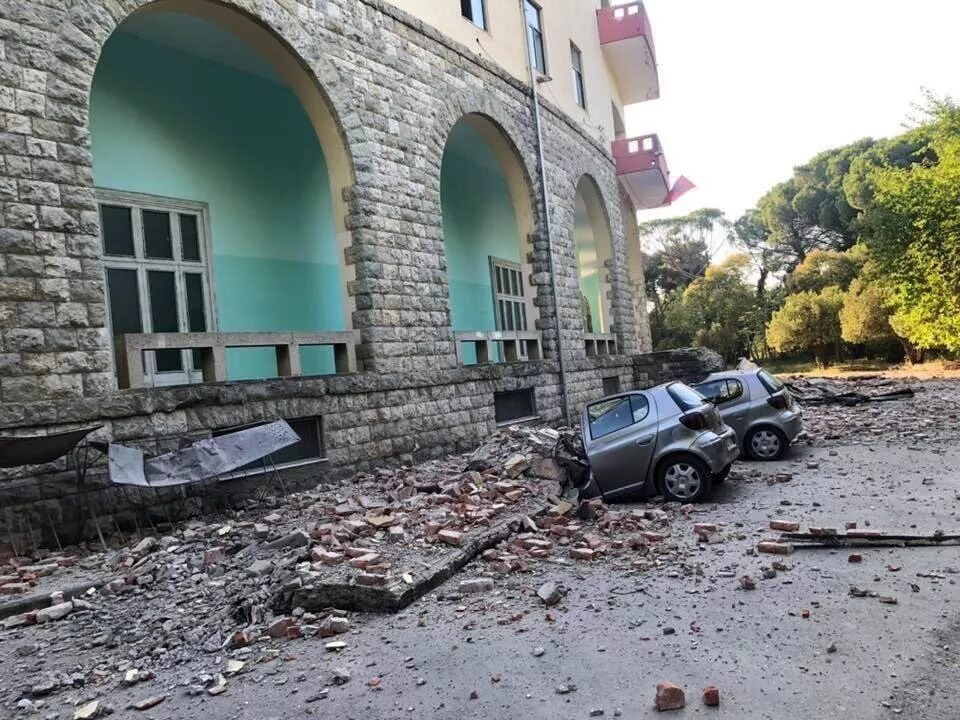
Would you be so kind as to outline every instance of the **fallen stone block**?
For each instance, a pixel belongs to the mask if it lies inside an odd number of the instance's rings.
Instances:
[[[302,530],[297,530],[285,536],[269,542],[264,547],[269,550],[275,550],[285,548],[302,547],[308,546],[310,542],[310,535],[306,532]]]
[[[36,611],[36,619],[37,623],[41,623],[59,620],[70,614],[74,609],[74,605],[72,601],[67,601]]]
[[[490,578],[474,578],[461,581],[459,584],[459,589],[460,593],[479,593],[492,591],[494,587],[494,581]]]
[[[537,590],[537,594],[541,601],[548,606],[556,605],[561,599],[563,595],[557,583],[553,582],[547,582],[540,586],[541,587]]]
[[[685,697],[684,692],[681,686],[672,682],[662,682],[657,685],[656,689],[655,704],[658,711],[676,710],[685,707]]]

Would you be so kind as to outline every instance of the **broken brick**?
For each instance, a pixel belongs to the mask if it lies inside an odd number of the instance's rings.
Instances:
[[[848,555],[848,563],[858,563],[862,562],[863,558],[861,554],[856,553]]]
[[[355,568],[363,570],[367,569],[368,566],[376,564],[381,560],[381,555],[374,553],[368,553],[359,557],[355,557],[350,560],[350,565]]]
[[[795,521],[777,520],[772,520],[769,524],[770,529],[786,532],[797,532],[800,528],[800,523]]]
[[[710,706],[712,707],[719,706],[720,702],[719,691],[717,687],[713,686],[709,686],[703,690],[703,701],[706,706]]]
[[[773,554],[779,554],[783,555],[790,554],[794,551],[794,546],[789,543],[782,543],[771,541],[762,541],[757,546],[757,551],[762,553]]]
[[[286,637],[288,629],[296,624],[292,618],[286,617],[282,617],[276,619],[270,623],[267,630],[267,634],[271,637],[276,638]]]
[[[387,577],[384,575],[380,575],[362,572],[356,576],[356,584],[370,587],[385,586],[387,582]]]
[[[684,692],[681,686],[672,682],[662,682],[657,685],[656,690],[655,703],[657,710],[661,711],[681,709],[685,706],[685,697]]]
[[[449,545],[455,546],[459,546],[462,544],[463,534],[460,532],[448,529],[438,531],[437,535],[441,541]]]
[[[581,560],[593,560],[595,555],[595,551],[589,548],[574,547],[570,549],[569,556],[574,559]]]
[[[493,590],[494,584],[492,578],[473,578],[464,580],[459,583],[459,591],[462,593],[478,593],[487,592]]]

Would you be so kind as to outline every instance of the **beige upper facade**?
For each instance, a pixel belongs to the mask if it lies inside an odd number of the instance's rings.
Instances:
[[[546,73],[539,86],[542,96],[555,104],[581,125],[588,134],[605,144],[622,134],[623,103],[614,77],[602,51],[597,16],[598,9],[619,3],[603,0],[541,0],[538,4],[541,11]],[[500,66],[513,76],[525,82],[529,79],[527,59],[527,30],[522,8],[523,0],[473,0],[472,7],[483,6],[486,30],[463,15],[460,0],[387,0],[392,4],[435,28],[445,35]],[[573,69],[572,45],[581,52],[586,108],[579,107]]]

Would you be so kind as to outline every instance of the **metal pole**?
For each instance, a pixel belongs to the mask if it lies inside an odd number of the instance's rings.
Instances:
[[[528,30],[525,14],[525,0],[519,0],[520,17],[523,30],[523,45],[526,49],[527,63],[537,143],[538,166],[543,208],[543,226],[548,248],[548,266],[553,297],[556,323],[558,360],[563,414],[566,425],[571,426],[567,392],[567,387],[557,286],[554,269],[553,246],[550,227],[548,190],[546,180],[539,98],[537,88],[537,80],[530,50]]]

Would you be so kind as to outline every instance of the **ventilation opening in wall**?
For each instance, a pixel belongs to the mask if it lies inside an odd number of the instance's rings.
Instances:
[[[226,479],[251,476],[271,472],[277,469],[291,468],[326,461],[322,424],[322,417],[314,417],[285,419],[300,438],[300,442],[282,449],[263,459],[252,462],[221,478]],[[267,420],[237,427],[224,428],[212,431],[212,436],[217,437],[243,429],[265,425]]]
[[[503,425],[536,419],[537,417],[534,389],[521,389],[520,390],[506,391],[494,393],[495,417],[497,425]]]
[[[613,376],[609,377],[603,378],[603,394],[606,396],[617,394],[621,392],[620,378],[617,376]]]

